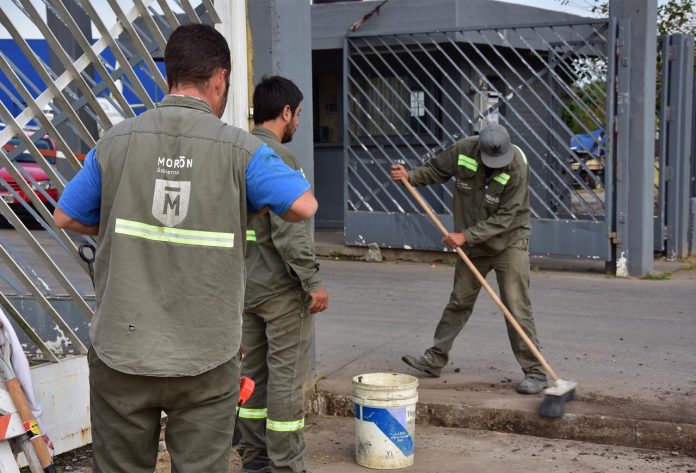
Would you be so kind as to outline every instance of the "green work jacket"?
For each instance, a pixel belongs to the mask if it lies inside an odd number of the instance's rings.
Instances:
[[[315,256],[310,221],[294,223],[287,222],[271,212],[262,215],[251,218],[248,223],[246,264],[247,270],[247,278],[245,300],[245,308],[251,308],[271,298],[294,288],[300,288],[307,292],[314,292],[322,286],[318,277],[319,265]],[[290,149],[284,146],[272,132],[262,127],[254,127],[252,134],[271,147],[278,156],[291,168],[301,171],[301,167]]]
[[[192,97],[168,95],[157,108],[122,122],[108,130],[96,145],[96,157],[102,178],[101,213],[95,271],[97,307],[90,329],[92,344],[99,358],[113,369],[130,374],[152,376],[193,376],[217,367],[237,355],[240,344],[244,286],[244,236],[247,230],[246,169],[251,158],[262,143],[244,131],[225,124],[213,114],[207,103]]]
[[[519,147],[515,146],[516,154],[510,165],[500,169],[495,169],[487,178],[484,165],[481,160],[477,135],[459,141],[448,148],[424,165],[409,171],[409,180],[412,185],[419,186],[445,182],[454,176],[456,180],[454,188],[454,232],[462,232],[466,239],[465,246],[470,246],[474,254],[487,255],[497,254],[521,239],[528,239],[531,233],[528,184],[529,178],[529,169],[526,157]]]

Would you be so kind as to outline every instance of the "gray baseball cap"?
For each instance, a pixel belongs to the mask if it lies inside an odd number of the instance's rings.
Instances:
[[[506,128],[498,124],[489,124],[482,129],[479,135],[479,144],[482,162],[489,168],[503,168],[510,164],[514,159],[515,151],[510,142],[510,138]]]

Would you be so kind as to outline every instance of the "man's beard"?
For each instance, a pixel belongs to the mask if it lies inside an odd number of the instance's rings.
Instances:
[[[287,124],[284,130],[283,135],[281,142],[283,144],[287,143],[291,141],[295,132],[293,128],[292,122]]]

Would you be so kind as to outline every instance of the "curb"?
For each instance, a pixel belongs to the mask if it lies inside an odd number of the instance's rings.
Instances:
[[[541,417],[532,409],[489,407],[471,404],[455,404],[418,401],[415,423],[444,427],[454,427],[529,435],[553,439],[571,440],[601,444],[668,451],[672,453],[696,457],[696,423],[682,422],[674,420],[636,419],[598,414],[579,414],[569,413],[558,419],[550,419]],[[320,390],[315,392],[310,402],[310,410],[315,414],[348,417],[354,417],[352,397]],[[580,404],[584,401],[572,401]]]
[[[584,259],[567,258],[539,255],[530,255],[530,264],[532,271],[566,271],[607,275],[607,270],[603,261]],[[454,266],[458,259],[457,253],[445,251],[411,250],[384,248],[379,248],[383,262],[399,262],[433,264],[438,264]],[[323,259],[365,261],[368,251],[368,247],[348,246],[331,242],[315,241],[315,255]],[[653,273],[674,273],[693,266],[688,260],[669,260],[662,258],[655,258]]]
[[[384,261],[389,262],[401,261],[402,262],[425,263],[433,263],[454,265],[457,259],[456,253],[441,251],[400,250],[388,248],[380,248],[381,255]],[[315,243],[315,253],[318,257],[332,259],[364,260],[368,251],[368,247],[347,246],[317,242]]]

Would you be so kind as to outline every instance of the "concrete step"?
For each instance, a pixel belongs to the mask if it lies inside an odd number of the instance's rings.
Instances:
[[[419,424],[448,427],[455,427],[530,435],[547,438],[581,441],[602,444],[669,451],[696,457],[696,404],[683,401],[666,403],[604,396],[578,391],[576,399],[566,404],[565,416],[553,420],[539,416],[537,411],[544,394],[528,396],[518,395],[512,386],[505,387],[480,383],[466,383],[461,385],[450,384],[443,388],[420,387],[416,421]],[[325,378],[319,382],[312,401],[312,411],[320,414],[353,417],[353,406],[350,383]]]

